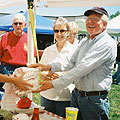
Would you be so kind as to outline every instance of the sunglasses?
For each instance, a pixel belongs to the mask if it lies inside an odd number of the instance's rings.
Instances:
[[[16,22],[12,24],[17,25],[19,24],[20,25],[24,24],[21,22]]]
[[[59,33],[60,31],[60,33],[64,33],[68,30],[62,30],[64,29],[60,30],[56,30],[58,29],[54,30],[55,33]]]

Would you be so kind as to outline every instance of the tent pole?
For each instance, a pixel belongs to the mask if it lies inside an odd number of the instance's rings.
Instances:
[[[29,11],[28,12],[28,16],[27,14],[28,18],[28,22],[27,20],[28,26],[28,59],[27,64],[29,65],[34,63],[34,45],[32,33],[31,27],[30,18]],[[28,9],[30,9],[30,7],[31,5],[33,10],[33,4],[34,0],[27,0],[28,4]],[[33,96],[32,98],[32,93],[29,93],[28,96],[32,101]]]
[[[34,62],[34,46],[32,32],[31,27],[30,18],[29,11],[28,14],[28,22],[27,20],[28,24],[28,59],[27,64],[30,65],[28,64],[33,64]],[[33,10],[33,4],[34,0],[28,0],[28,8],[29,10],[31,5]]]

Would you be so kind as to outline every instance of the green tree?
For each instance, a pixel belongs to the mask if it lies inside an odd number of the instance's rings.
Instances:
[[[120,11],[118,11],[114,14],[110,15],[110,19],[111,19],[119,15],[120,15]]]

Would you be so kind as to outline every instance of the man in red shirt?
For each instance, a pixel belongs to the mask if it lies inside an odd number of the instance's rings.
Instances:
[[[12,32],[8,32],[3,35],[0,42],[0,59],[1,63],[0,68],[0,73],[10,75],[8,74],[12,74],[15,69],[19,67],[26,66],[27,64],[27,33],[23,32],[24,27],[25,29],[26,24],[25,20],[26,20],[24,15],[23,17],[23,15],[19,13],[20,14],[16,14],[13,19],[13,23],[12,25],[14,29],[14,31]],[[3,84],[0,83],[0,91],[5,91],[2,88]]]

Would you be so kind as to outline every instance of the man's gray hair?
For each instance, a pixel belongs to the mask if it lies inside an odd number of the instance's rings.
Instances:
[[[22,13],[19,13],[15,15],[13,19],[14,22],[15,19],[19,19],[23,21],[24,22],[26,22],[26,18],[25,17]]]
[[[109,19],[107,15],[103,14],[103,16],[101,18],[103,22],[108,22]]]

